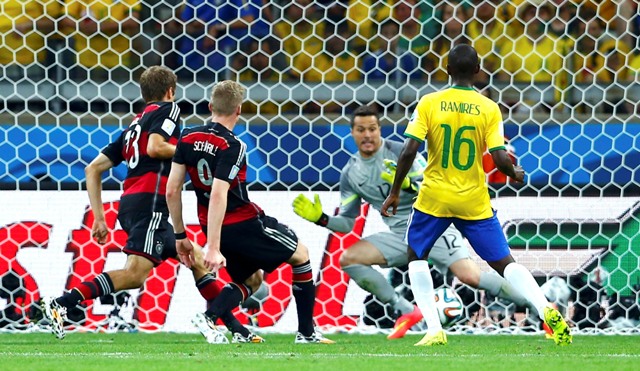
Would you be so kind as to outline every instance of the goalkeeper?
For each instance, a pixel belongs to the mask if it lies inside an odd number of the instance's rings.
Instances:
[[[351,134],[359,151],[352,157],[341,173],[340,182],[341,204],[338,216],[329,216],[323,212],[318,194],[313,202],[301,194],[293,202],[294,212],[303,218],[333,231],[345,233],[351,231],[360,211],[362,199],[379,211],[388,193],[395,175],[395,163],[402,148],[402,143],[383,140],[378,115],[371,107],[363,106],[355,110],[351,122]],[[409,173],[403,182],[398,213],[382,220],[390,227],[390,232],[381,232],[365,237],[344,251],[340,259],[341,268],[363,289],[369,292],[382,302],[391,306],[400,314],[388,339],[402,338],[410,328],[422,319],[422,315],[417,307],[398,294],[384,276],[371,266],[396,267],[408,264],[408,246],[404,240],[409,218],[426,163],[424,157],[418,154]],[[525,298],[518,294],[499,274],[483,272],[469,257],[469,252],[459,231],[452,225],[439,238],[429,256],[438,270],[444,274],[449,270],[462,282],[472,287],[485,290],[496,296],[509,300],[520,306],[528,304]]]

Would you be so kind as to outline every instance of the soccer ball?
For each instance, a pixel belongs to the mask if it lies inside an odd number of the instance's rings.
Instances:
[[[446,328],[452,325],[458,321],[463,317],[464,309],[462,300],[455,291],[449,288],[444,287],[436,290],[435,295],[436,307],[442,326]]]

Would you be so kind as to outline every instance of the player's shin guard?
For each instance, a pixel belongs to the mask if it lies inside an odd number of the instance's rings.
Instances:
[[[548,301],[530,272],[523,266],[517,263],[510,263],[505,267],[503,275],[506,280],[536,308],[541,319],[544,320],[544,308],[548,306]]]
[[[115,290],[112,280],[107,273],[101,273],[92,280],[83,282],[78,286],[66,294],[60,297],[55,300],[58,304],[66,308],[71,308],[76,306],[81,301],[92,299],[113,293]]]
[[[216,281],[215,277],[210,272],[196,281],[196,285],[202,297],[207,301],[208,307],[212,306],[214,301],[220,294],[221,290]],[[229,330],[233,333],[238,333],[245,337],[245,338],[250,336],[251,332],[240,323],[231,311],[226,311],[219,316],[220,319]]]
[[[207,272],[204,276],[197,280],[195,284],[201,295],[205,300],[210,301],[214,300],[221,292],[221,288],[219,287],[213,274]]]
[[[219,318],[227,312],[230,312],[242,302],[251,295],[251,289],[245,285],[232,282],[224,286],[218,297],[214,300],[212,304],[205,313],[209,318],[215,319]]]
[[[315,301],[315,286],[313,282],[313,277],[310,262],[308,261],[300,265],[293,267],[292,289],[294,298],[296,302],[298,319],[298,332],[305,336],[310,336],[314,333],[313,312]]]

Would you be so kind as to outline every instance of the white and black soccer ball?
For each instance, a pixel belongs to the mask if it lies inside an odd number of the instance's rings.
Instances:
[[[464,306],[462,300],[456,292],[450,288],[446,287],[442,287],[435,291],[435,298],[437,311],[442,325],[445,328],[450,327],[461,319],[464,314]]]

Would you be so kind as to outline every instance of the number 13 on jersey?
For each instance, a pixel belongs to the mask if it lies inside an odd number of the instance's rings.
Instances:
[[[138,140],[140,139],[141,126],[136,123],[131,126],[125,135],[125,159],[129,168],[134,170],[139,163],[140,155]]]

